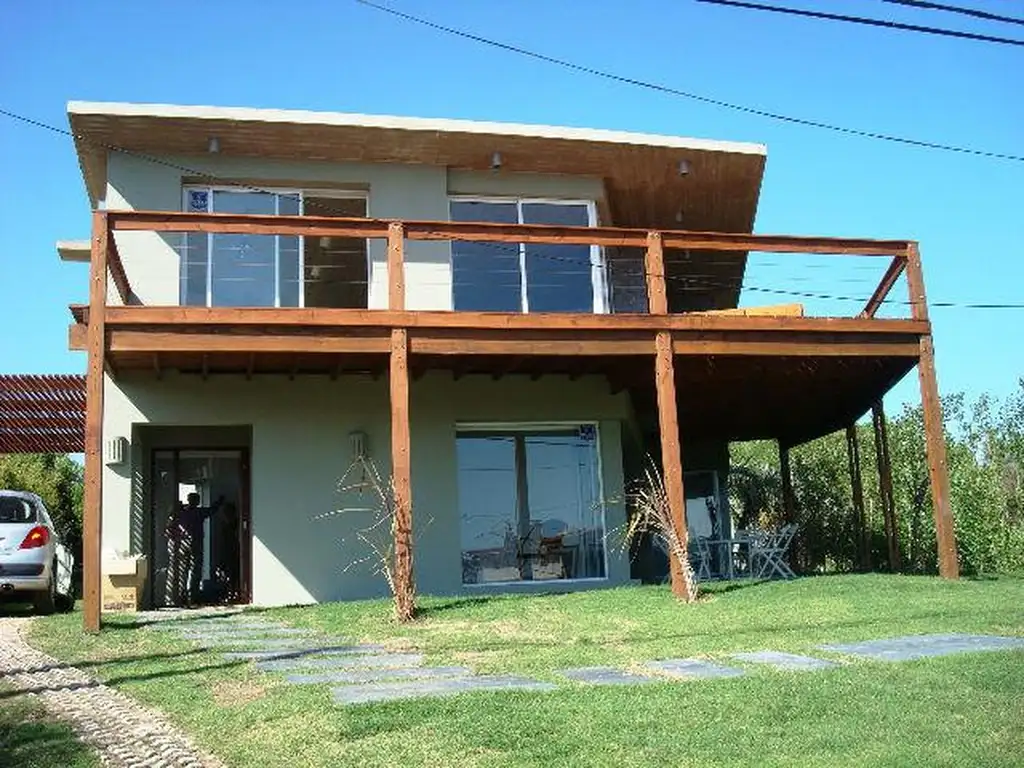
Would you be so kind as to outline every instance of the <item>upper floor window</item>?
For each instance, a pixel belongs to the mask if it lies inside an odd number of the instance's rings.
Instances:
[[[584,245],[528,244],[452,241],[453,309],[458,310],[521,312],[557,312],[602,313],[607,311],[607,295],[603,257],[600,247]],[[451,221],[578,226],[595,226],[596,210],[593,201],[565,201],[522,199],[485,199],[453,198],[450,203]]]
[[[190,233],[184,237],[180,276],[180,303],[186,305],[236,307],[346,307],[363,308],[367,306],[368,268],[366,239],[272,235]],[[188,212],[287,215],[309,215],[347,217],[366,217],[366,196],[351,193],[290,191],[286,190],[252,191],[239,188],[190,187],[184,189],[184,209]]]

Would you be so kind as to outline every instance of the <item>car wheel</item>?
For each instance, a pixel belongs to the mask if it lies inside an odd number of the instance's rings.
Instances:
[[[55,611],[57,598],[56,587],[56,563],[54,563],[51,572],[50,581],[47,589],[35,593],[33,603],[35,613],[41,615],[47,615],[51,614]]]

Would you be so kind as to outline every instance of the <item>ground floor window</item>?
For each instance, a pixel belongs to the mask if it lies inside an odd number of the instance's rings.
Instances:
[[[605,532],[599,465],[598,432],[595,424],[570,425],[478,426],[460,427],[457,433],[458,492],[462,543],[462,577],[465,584],[503,582],[602,578],[606,577]]]

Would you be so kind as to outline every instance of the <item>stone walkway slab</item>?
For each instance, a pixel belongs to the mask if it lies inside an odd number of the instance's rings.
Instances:
[[[655,682],[659,682],[658,678],[635,674],[611,667],[595,667],[572,668],[560,670],[559,674],[576,681],[596,685],[616,685],[639,684]]]
[[[259,629],[280,628],[284,625],[263,621],[228,621],[224,620],[210,621],[187,621],[169,620],[145,626],[150,631],[170,632],[193,631],[211,631],[247,629]]]
[[[215,638],[211,640],[197,641],[206,647],[229,648],[238,648],[243,650],[269,652],[290,651],[315,651],[319,649],[333,649],[350,646],[350,638],[334,637],[317,637],[305,639],[300,637],[292,638],[243,637],[241,638]]]
[[[835,644],[818,646],[824,650],[881,661],[905,661],[967,652],[988,651],[1024,648],[1024,638],[986,635],[950,634],[946,635],[926,635],[901,637],[848,644]]]
[[[744,670],[697,659],[668,659],[648,662],[645,666],[656,671],[683,678],[717,678],[736,677],[744,674]]]
[[[229,643],[235,641],[251,640],[262,641],[275,639],[297,639],[317,637],[318,633],[314,630],[283,628],[269,628],[265,630],[245,629],[226,631],[185,631],[181,633],[183,638],[196,641]]]
[[[356,670],[343,670],[304,674],[290,674],[284,679],[291,684],[319,684],[323,683],[354,684],[382,681],[428,679],[471,676],[473,672],[469,667],[454,666],[450,667],[375,668]]]
[[[410,682],[372,683],[340,687],[333,690],[334,701],[339,704],[346,705],[401,700],[413,698],[448,696],[469,692],[495,690],[505,691],[518,690],[541,691],[551,691],[556,689],[555,685],[522,677],[510,676],[479,676]]]
[[[383,654],[364,653],[341,650],[320,653],[329,658],[316,658],[313,654],[301,655],[262,653],[233,653],[223,654],[228,658],[248,658],[257,662],[257,667],[264,671],[284,672],[312,668],[343,669],[381,668],[388,667],[399,668],[423,665],[424,655],[419,653],[403,654]]]
[[[836,662],[800,655],[767,650],[754,652],[732,654],[732,658],[742,661],[766,665],[782,670],[791,671],[805,671],[825,669],[839,666]]]

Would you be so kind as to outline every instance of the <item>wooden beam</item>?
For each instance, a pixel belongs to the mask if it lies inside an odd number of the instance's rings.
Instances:
[[[198,352],[211,354],[235,352],[244,353],[373,353],[388,354],[389,344],[387,337],[354,336],[334,334],[325,336],[316,336],[289,334],[262,334],[251,332],[244,335],[215,332],[110,330],[109,351],[114,352],[150,352],[156,350],[166,353]]]
[[[201,376],[203,381],[206,381],[208,379],[209,371],[209,365],[208,354],[203,353],[201,357]]]
[[[155,375],[157,380],[162,380],[163,376],[163,370],[161,365],[160,356],[159,352],[153,352],[153,366]]]
[[[686,549],[688,541],[687,523],[685,515],[685,497],[683,481],[682,462],[677,406],[673,353],[671,336],[665,331],[657,335],[655,343],[655,378],[662,460],[663,480],[674,527],[681,546]],[[673,595],[689,602],[695,597],[691,592],[689,580],[683,570],[686,566],[675,553],[670,551],[670,566]]]
[[[87,325],[76,323],[68,326],[68,348],[72,351],[83,351],[87,350],[88,341],[87,340]]]
[[[925,434],[925,447],[928,464],[932,495],[932,502],[937,542],[939,571],[941,576],[948,579],[959,579],[959,566],[950,496],[949,477],[941,404],[937,381],[932,337],[929,332],[920,338],[920,357],[918,366]],[[914,320],[928,321],[927,302],[918,246],[912,242],[907,251],[907,280]]]
[[[388,237],[387,262],[389,309],[395,311],[405,310],[405,279],[404,248],[404,234],[403,225],[399,222],[391,222],[388,226]]]
[[[415,609],[415,588],[413,578],[412,517],[409,393],[408,346],[407,331],[397,327],[391,332],[390,384],[392,484],[394,496],[394,581],[396,612],[399,620],[406,621],[413,617]]]
[[[900,255],[893,258],[882,278],[860,315],[867,318],[874,317],[886,299],[892,288],[903,272],[906,266],[906,256]]]
[[[250,353],[248,357],[246,368],[245,375],[247,381],[251,380],[254,372],[256,360],[256,356],[254,353]]]
[[[108,268],[122,303],[126,305],[131,304],[134,300],[134,295],[131,289],[129,281],[120,257],[113,231],[108,230]]]
[[[107,301],[107,259],[109,243],[107,217],[104,212],[95,211],[92,218],[92,242],[89,297],[90,317],[87,333],[88,358],[86,381],[85,457],[83,510],[83,629],[87,632],[98,632],[101,627],[101,571],[103,479],[102,451],[104,408],[104,378],[106,347],[105,312]]]
[[[895,574],[902,570],[898,533],[895,512],[895,502],[893,490],[891,464],[889,450],[886,419],[882,401],[880,400],[872,405],[872,417],[877,467],[879,475],[879,487],[887,549],[889,570]]]
[[[385,238],[391,222],[378,219],[302,216],[287,216],[147,211],[111,211],[111,229],[124,231],[217,232],[223,233]],[[490,241],[514,243],[554,243],[630,247],[642,247],[648,238],[645,230],[608,227],[579,227],[439,221],[405,221],[403,225],[407,239]],[[908,241],[855,238],[834,238],[675,230],[660,232],[665,248],[718,251],[753,251],[889,256],[905,253]]]
[[[666,277],[662,237],[660,232],[649,232],[647,236],[645,256],[645,270],[648,301],[648,310],[651,315],[666,315],[668,311],[668,304],[666,286]]]
[[[859,447],[856,424],[851,424],[845,429],[855,524],[858,561],[860,570],[865,572],[870,571],[870,551],[865,506]]]
[[[691,313],[671,315],[623,314],[571,314],[428,311],[405,311],[303,308],[263,308],[115,306],[108,308],[107,324],[112,326],[176,324],[225,326],[230,325],[336,327],[360,327],[389,329],[393,327],[472,329],[651,331],[785,331],[917,334],[931,332],[928,322],[903,319],[785,317],[769,317]]]

